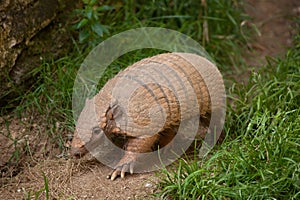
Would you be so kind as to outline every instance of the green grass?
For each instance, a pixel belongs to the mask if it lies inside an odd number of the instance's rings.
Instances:
[[[76,72],[76,68],[80,65],[82,58],[80,57],[73,57],[64,57],[55,61],[47,61],[33,71],[31,72],[35,81],[34,85],[24,94],[15,99],[12,99],[10,105],[14,102],[19,102],[19,104],[10,115],[14,115],[20,118],[24,117],[28,118],[33,117],[30,123],[35,123],[41,126],[42,134],[46,135],[53,146],[54,147],[58,147],[62,152],[65,148],[64,145],[66,138],[66,132],[71,132],[74,128],[74,121],[72,117],[72,110],[71,106],[72,94],[72,89]],[[28,149],[20,149],[18,140],[22,140],[23,135],[19,135],[18,137],[13,139],[15,151],[11,154],[10,165],[18,165],[20,156],[30,155],[26,151]],[[3,118],[4,118],[8,128],[11,120],[3,114]],[[11,138],[11,135],[3,135],[6,137]],[[21,122],[24,126],[28,126],[28,124]]]
[[[161,192],[157,195],[163,198],[171,197],[173,199],[300,199],[300,80],[300,49],[299,42],[297,47],[289,51],[285,59],[268,59],[268,63],[260,72],[251,74],[248,85],[233,85],[228,95],[232,102],[229,106],[225,127],[227,137],[224,143],[207,158],[199,162],[195,160],[191,161],[180,160],[176,171],[170,171],[164,170],[165,178],[161,180]]]
[[[44,187],[34,192],[31,191],[27,192],[26,193],[25,188],[23,192],[24,192],[24,199],[28,200],[33,199],[33,195],[32,193],[34,193],[34,197],[35,197],[34,199],[36,200],[40,199],[42,194],[45,193],[45,199],[48,200],[49,200],[49,190],[48,179],[44,173],[43,172],[44,183]]]
[[[70,117],[72,116],[71,106],[70,102],[72,98],[72,89],[74,80],[76,75],[76,71],[82,59],[83,58],[65,57],[55,61],[46,62],[42,65],[31,72],[36,81],[32,88],[29,92],[22,96],[16,99],[21,101],[20,105],[13,111],[19,115],[26,110],[32,111],[43,115],[48,119],[50,123],[57,121],[62,122],[64,126],[73,126],[73,123]]]
[[[105,4],[113,7],[115,9],[108,11],[99,13],[99,19],[102,25],[107,27],[111,34],[118,33],[129,29],[143,27],[160,27],[172,29],[188,35],[200,43],[223,68],[229,69],[229,67],[235,66],[235,70],[241,70],[240,67],[243,62],[241,58],[241,48],[245,46],[247,40],[249,35],[246,30],[243,29],[242,22],[250,18],[243,13],[243,1],[239,0],[210,0],[198,1],[190,0],[184,1],[170,0],[148,1],[136,1],[130,0],[125,2],[119,1],[106,1]],[[95,41],[96,45],[100,40],[95,40],[91,36],[89,43],[93,44]],[[111,35],[105,35],[103,38],[104,39]]]

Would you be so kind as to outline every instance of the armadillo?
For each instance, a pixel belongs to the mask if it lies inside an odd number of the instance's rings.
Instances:
[[[216,110],[224,108],[224,86],[222,76],[214,64],[199,55],[188,53],[164,53],[138,61],[117,74],[114,78],[110,79],[96,95],[91,99],[86,101],[85,106],[80,115],[77,123],[71,147],[71,154],[77,157],[83,156],[90,150],[95,149],[99,142],[100,143],[104,136],[119,148],[124,150],[124,153],[116,163],[112,172],[108,177],[113,180],[118,176],[124,177],[126,172],[135,173],[140,154],[152,152],[160,148],[167,147],[172,149],[174,139],[178,134],[180,127],[183,122],[187,122],[185,126],[194,130],[181,129],[181,135],[180,140],[200,135],[201,139],[205,137],[202,127],[209,127],[211,115]],[[178,141],[174,146],[180,146],[182,142]],[[147,159],[142,161],[148,163]],[[190,135],[193,131],[195,134]]]

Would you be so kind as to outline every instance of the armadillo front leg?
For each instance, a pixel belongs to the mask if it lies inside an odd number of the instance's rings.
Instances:
[[[135,138],[129,138],[125,148],[126,151],[124,155],[110,175],[107,177],[113,180],[118,176],[121,176],[121,178],[124,178],[126,172],[128,172],[129,171],[132,175],[134,168],[134,166],[137,160],[139,153],[151,152],[157,146],[157,142],[159,138],[159,135],[155,135],[151,137]]]

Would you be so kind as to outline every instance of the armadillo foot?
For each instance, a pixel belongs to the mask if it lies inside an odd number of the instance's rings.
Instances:
[[[116,177],[121,176],[121,178],[124,178],[127,171],[129,171],[132,175],[133,173],[133,168],[137,161],[138,155],[141,153],[147,152],[151,152],[154,145],[158,139],[159,135],[155,135],[151,137],[139,138],[134,138],[128,139],[128,142],[127,142],[125,155],[123,157],[116,166],[111,175],[110,175],[106,177],[112,179],[113,181]]]
[[[135,155],[131,153],[130,155],[125,155],[116,166],[114,170],[112,171],[110,175],[107,176],[108,179],[114,180],[119,176],[121,176],[121,178],[124,178],[127,171],[128,172],[129,170],[130,174],[133,174],[134,165],[135,163],[136,157]]]

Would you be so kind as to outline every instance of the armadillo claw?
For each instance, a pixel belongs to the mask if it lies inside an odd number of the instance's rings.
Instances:
[[[112,171],[111,175],[108,175],[107,178],[113,180],[115,180],[119,175],[122,178],[124,178],[126,173],[126,171],[127,173],[129,168],[130,174],[133,174],[133,170],[134,164],[133,162],[131,163],[126,163],[122,165],[117,167],[117,168]]]

